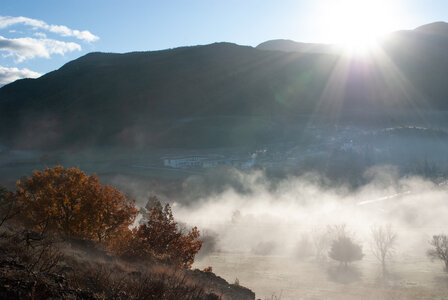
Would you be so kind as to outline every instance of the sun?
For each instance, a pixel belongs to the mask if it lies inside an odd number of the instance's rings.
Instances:
[[[390,3],[395,1],[379,0],[334,0],[328,1],[321,11],[322,24],[325,37],[328,42],[342,45],[345,50],[351,53],[358,54],[364,54],[374,48],[377,39],[383,35],[395,29],[398,21],[398,17],[392,3]]]

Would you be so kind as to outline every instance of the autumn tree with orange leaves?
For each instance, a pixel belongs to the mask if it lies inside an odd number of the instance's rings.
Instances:
[[[43,171],[34,171],[32,176],[17,182],[17,189],[15,196],[17,203],[22,209],[23,221],[33,229],[41,232],[50,231],[62,234],[69,237],[74,237],[94,240],[99,242],[109,240],[120,235],[129,230],[129,226],[133,224],[138,212],[135,206],[135,202],[112,186],[102,186],[96,175],[89,176],[77,168],[64,169],[61,165],[53,168],[48,168]]]
[[[170,204],[163,206],[157,200],[156,204],[148,208],[147,220],[128,235],[126,242],[112,245],[112,249],[117,253],[125,257],[129,257],[147,259],[156,258],[162,260],[168,261],[184,268],[190,268],[194,261],[194,258],[202,246],[202,242],[198,239],[200,235],[199,230],[194,226],[190,231],[186,232],[180,228],[178,223],[174,219]]]
[[[200,235],[198,230],[195,226],[189,231],[183,230],[174,219],[170,204],[162,206],[156,197],[151,198],[152,204],[142,211],[144,222],[137,227],[131,228],[139,211],[135,207],[135,202],[114,187],[101,185],[96,175],[89,176],[77,168],[64,169],[61,165],[41,171],[34,171],[32,176],[17,182],[17,190],[14,194],[10,193],[15,205],[20,209],[20,221],[28,228],[42,233],[47,232],[60,234],[65,237],[87,239],[104,243],[109,252],[129,258],[154,259],[171,263],[181,267],[188,268],[193,264],[195,256],[202,246],[202,242],[198,239]]]

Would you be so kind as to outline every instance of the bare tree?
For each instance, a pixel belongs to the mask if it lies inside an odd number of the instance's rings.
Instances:
[[[429,243],[433,247],[427,251],[427,255],[432,259],[430,260],[438,259],[443,261],[445,265],[445,271],[448,272],[448,236],[444,234],[439,234],[441,235],[434,235],[432,241],[431,239]]]
[[[353,234],[347,230],[347,227],[345,223],[343,223],[339,224],[327,225],[327,235],[329,236],[330,240],[335,240],[342,237],[352,236]]]
[[[385,275],[387,271],[386,267],[386,263],[388,259],[392,256],[395,250],[395,245],[397,238],[397,234],[393,230],[390,224],[384,226],[375,226],[371,228],[372,242],[371,249],[373,254],[380,263],[382,267],[383,275]]]
[[[326,259],[326,253],[329,249],[330,243],[328,232],[323,229],[319,228],[313,228],[312,232],[311,233],[312,240],[315,251],[315,256],[317,261],[325,261]]]
[[[313,246],[310,240],[308,235],[306,233],[302,233],[298,242],[296,246],[296,250],[295,252],[297,257],[299,258],[303,258],[311,256],[313,253]]]

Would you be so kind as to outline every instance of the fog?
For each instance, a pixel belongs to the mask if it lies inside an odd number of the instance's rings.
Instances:
[[[445,182],[437,182],[419,176],[403,175],[396,166],[385,165],[370,167],[362,175],[362,185],[355,187],[350,184],[337,184],[322,174],[314,172],[283,177],[272,177],[263,170],[244,171],[233,169],[219,172],[221,176],[214,175],[209,178],[189,177],[182,183],[186,201],[181,197],[171,202],[176,220],[191,226],[198,226],[205,244],[196,259],[195,267],[201,268],[212,266],[215,273],[231,282],[237,278],[241,284],[254,290],[259,299],[359,299],[361,294],[364,299],[408,299],[431,293],[442,295],[446,293],[446,275],[440,262],[432,263],[426,255],[432,235],[444,233],[448,224],[448,187]],[[345,228],[346,235],[362,247],[363,259],[343,268],[339,262],[331,259],[328,254],[340,228]],[[372,255],[373,245],[372,228],[390,226],[398,236],[387,262],[385,271],[381,269],[381,263]],[[211,184],[217,176],[223,181]],[[192,195],[198,198],[192,202]]]
[[[136,199],[138,207],[144,207],[149,196],[157,196],[162,202],[171,204],[175,219],[182,226],[199,228],[204,245],[196,258],[193,267],[202,269],[212,265],[214,273],[232,283],[237,277],[242,285],[253,290],[259,299],[359,299],[361,295],[367,299],[407,299],[430,293],[445,295],[448,281],[441,262],[431,263],[426,254],[432,235],[448,232],[448,185],[446,181],[446,157],[440,150],[439,157],[414,162],[424,168],[413,168],[406,164],[377,164],[373,166],[362,162],[351,152],[329,156],[317,156],[292,166],[285,164],[265,166],[259,165],[243,170],[225,166],[208,169],[169,169],[156,164],[146,166],[147,156],[143,155],[121,160],[112,155],[99,156],[92,154],[89,159],[65,158],[60,163],[67,167],[78,166],[89,174],[97,172],[102,184],[109,184]],[[372,255],[372,227],[390,225],[397,236],[392,258],[388,256],[387,269],[391,275],[387,277],[386,284],[378,288],[377,281],[382,275],[380,262]],[[364,255],[361,261],[355,261],[347,268],[339,268],[340,262],[330,259],[329,254],[336,230],[344,226],[348,236],[361,247]],[[13,164],[3,168],[3,179],[19,178],[19,174],[29,174],[33,168],[43,170],[42,164]],[[393,152],[404,157],[409,144]],[[424,172],[433,163],[436,171]],[[10,188],[15,188],[11,181]]]
[[[196,226],[206,235],[213,234],[217,240],[217,249],[226,252],[244,252],[256,254],[296,255],[298,244],[311,244],[316,235],[325,233],[328,226],[346,224],[347,230],[364,248],[367,253],[372,226],[381,226],[389,223],[398,234],[397,249],[412,255],[424,255],[431,235],[441,233],[448,224],[448,192],[444,184],[440,184],[415,176],[399,176],[398,170],[391,166],[376,166],[364,172],[365,185],[355,188],[345,185],[336,186],[329,184],[328,180],[316,173],[288,177],[273,184],[263,171],[253,171],[247,172],[232,170],[231,174],[245,189],[235,188],[229,185],[218,192],[205,193],[195,201],[188,204],[172,203],[175,216],[179,221]]]

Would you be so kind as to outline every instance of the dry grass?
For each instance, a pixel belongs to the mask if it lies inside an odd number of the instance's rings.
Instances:
[[[202,281],[192,276],[193,271],[185,270],[170,266],[148,262],[131,262],[112,257],[93,245],[94,249],[83,246],[72,247],[70,243],[39,235],[31,232],[21,231],[3,230],[0,236],[0,298],[41,299],[51,298],[96,299],[158,299],[187,300],[200,299],[209,300],[226,299],[230,297],[222,297],[221,293],[215,292],[207,286],[207,282]]]
[[[207,299],[207,294],[203,286],[188,279],[187,275],[181,270],[177,270],[162,266],[155,268],[148,266],[142,270],[142,266],[137,267],[129,265],[126,265],[119,261],[112,261],[108,262],[90,262],[82,264],[76,264],[76,267],[68,272],[68,276],[74,287],[82,289],[87,289],[108,299],[190,299]]]

